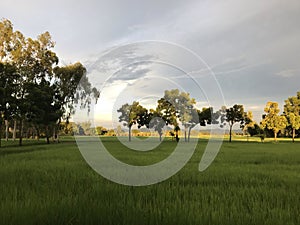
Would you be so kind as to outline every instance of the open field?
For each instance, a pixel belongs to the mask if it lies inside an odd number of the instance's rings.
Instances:
[[[43,144],[29,143],[20,148],[12,143],[3,141],[4,148],[0,150],[0,223],[5,224],[129,224],[216,224],[220,225],[225,224],[256,224],[285,225],[300,224],[299,212],[300,208],[300,142],[292,143],[287,141],[276,143],[269,141],[262,143],[239,141],[229,143],[225,141],[217,157],[211,166],[205,171],[200,173],[197,168],[207,141],[201,138],[195,153],[190,161],[179,173],[167,180],[155,185],[143,187],[131,187],[115,184],[103,178],[91,169],[83,159],[73,139],[66,139],[62,143],[49,145]],[[176,143],[167,140],[154,151],[139,153],[126,149],[114,138],[104,138],[103,140],[114,156],[125,162],[141,165],[149,164],[159,161],[169,155]]]

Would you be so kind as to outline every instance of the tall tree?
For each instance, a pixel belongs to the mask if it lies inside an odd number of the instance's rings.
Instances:
[[[300,91],[299,93],[298,91],[297,96],[289,97],[286,101],[285,99],[284,111],[284,115],[286,116],[288,123],[292,130],[292,141],[294,142],[295,137],[296,133],[296,130],[300,129]]]
[[[284,129],[287,125],[287,120],[285,116],[283,116],[279,115],[280,110],[277,102],[268,102],[264,110],[266,114],[264,117],[264,118],[261,123],[262,128],[266,128],[272,130],[273,130],[274,136],[274,140],[277,141],[277,135],[280,130]]]
[[[29,114],[32,114],[29,103],[33,90],[29,89],[34,86],[36,91],[38,85],[49,83],[46,86],[54,90],[48,91],[54,95],[50,98],[55,99],[55,104],[52,101],[51,106],[44,107],[48,109],[54,106],[61,109],[55,111],[68,121],[78,103],[83,108],[90,110],[91,99],[95,98],[97,100],[100,94],[90,83],[86,75],[86,70],[82,64],[78,63],[64,67],[55,67],[58,62],[58,58],[52,50],[54,46],[51,36],[48,32],[43,33],[36,38],[38,39],[27,38],[19,31],[14,31],[12,23],[8,20],[4,19],[0,23],[0,62],[13,66],[17,75],[13,78],[9,77],[13,82],[13,91],[11,95],[15,100],[9,102],[9,107],[14,109],[12,114],[14,118],[18,120],[19,128],[19,143],[22,145],[23,125]],[[44,110],[52,114],[52,109],[50,111]]]
[[[13,97],[16,87],[14,80],[18,78],[18,75],[16,74],[15,67],[10,65],[10,64],[0,62],[0,146],[1,148],[1,143],[3,122],[5,121],[6,129],[5,128],[7,134],[8,131],[8,122],[11,117],[12,117],[14,112],[16,108],[16,100],[14,96]]]

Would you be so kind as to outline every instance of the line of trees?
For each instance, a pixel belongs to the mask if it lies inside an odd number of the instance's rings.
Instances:
[[[68,122],[71,116],[74,112],[77,104],[88,109],[93,98],[98,99],[99,93],[96,88],[92,87],[86,75],[86,68],[79,62],[65,66],[58,66],[59,58],[53,50],[55,43],[51,40],[51,35],[47,32],[40,34],[37,39],[27,38],[19,31],[15,31],[11,22],[5,18],[0,23],[0,147],[3,127],[5,127],[5,136],[7,140],[9,136],[9,130],[12,129],[13,139],[19,138],[19,144],[22,145],[22,140],[24,133],[33,135],[38,138],[43,133],[46,137],[48,144],[51,132],[58,138],[58,131],[60,123],[64,120]]]
[[[151,128],[158,132],[161,141],[164,126],[172,125],[175,133],[176,140],[179,141],[178,133],[180,129],[180,124],[184,129],[184,140],[188,142],[190,138],[191,131],[196,125],[205,126],[209,124],[218,124],[222,127],[229,126],[229,141],[232,142],[232,132],[234,124],[238,124],[245,134],[252,136],[259,136],[263,140],[266,134],[273,133],[274,140],[277,141],[277,136],[280,131],[288,136],[292,136],[293,143],[297,132],[300,128],[300,91],[296,96],[290,97],[285,101],[284,110],[280,116],[278,103],[274,102],[268,102],[264,110],[266,114],[262,115],[262,120],[259,124],[254,121],[252,111],[245,112],[243,105],[236,104],[228,108],[224,106],[220,109],[216,111],[211,107],[205,107],[199,110],[196,106],[196,100],[190,97],[189,93],[181,92],[177,89],[172,90],[166,90],[163,97],[157,101],[157,105],[155,109],[147,109],[135,101],[131,104],[127,103],[121,106],[117,111],[120,113],[119,120],[129,131],[129,141],[131,141],[131,130],[133,125],[137,125],[138,128],[144,127]]]

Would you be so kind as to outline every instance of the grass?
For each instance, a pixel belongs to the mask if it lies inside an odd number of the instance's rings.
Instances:
[[[237,141],[231,143],[225,142],[213,164],[205,171],[200,173],[197,168],[207,142],[206,140],[200,140],[195,153],[187,165],[179,172],[168,180],[155,185],[140,187],[132,187],[119,185],[105,179],[92,170],[83,159],[76,145],[72,139],[66,139],[62,143],[48,145],[44,144],[26,145],[21,148],[10,143],[0,150],[0,224],[16,224],[128,224],[132,225],[155,224],[225,224],[256,224],[285,225],[300,224],[299,212],[300,208],[300,143],[281,142],[277,143],[268,142],[264,143]],[[115,138],[104,138],[103,142],[118,159],[135,164],[150,164],[161,160],[169,155],[176,143],[167,140],[154,151],[142,153],[124,149]]]

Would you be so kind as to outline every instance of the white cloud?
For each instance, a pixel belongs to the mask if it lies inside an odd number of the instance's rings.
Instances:
[[[276,75],[277,75],[284,78],[289,78],[295,76],[300,76],[300,70],[289,69],[287,70],[283,70],[277,73]]]

